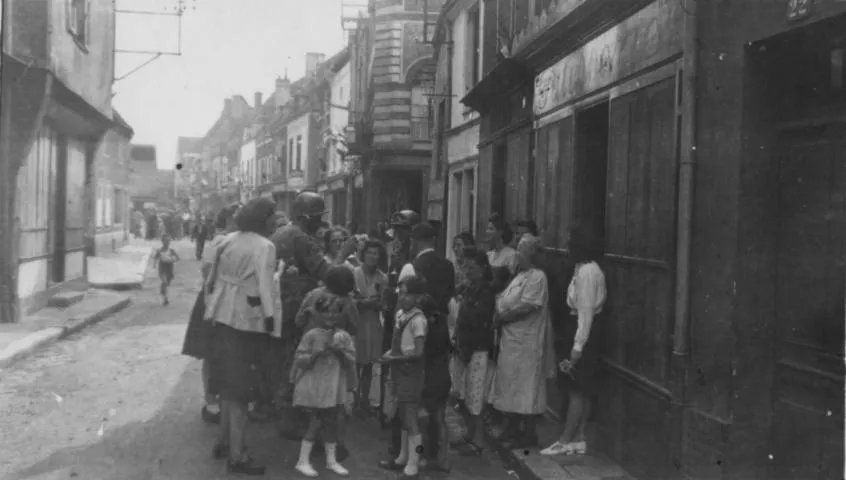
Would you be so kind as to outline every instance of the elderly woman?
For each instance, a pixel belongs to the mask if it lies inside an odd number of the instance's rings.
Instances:
[[[604,274],[598,263],[603,254],[600,242],[592,238],[582,229],[576,228],[571,231],[568,245],[571,258],[575,264],[573,276],[567,291],[567,302],[575,321],[568,323],[570,335],[569,355],[558,364],[570,397],[564,430],[558,441],[541,451],[541,455],[583,455],[586,451],[585,431],[591,408],[589,396],[594,393],[596,369],[600,353],[601,338],[597,339],[593,328],[597,317],[603,310],[607,294]]]
[[[204,422],[216,424],[220,422],[220,410],[217,395],[211,390],[209,381],[211,362],[209,358],[212,345],[212,334],[214,330],[211,323],[205,320],[205,293],[202,287],[191,312],[183,346],[182,354],[203,360],[202,369],[202,378],[205,397],[205,404],[200,413]],[[238,205],[232,205],[221,210],[217,216],[215,225],[216,229],[215,235],[211,243],[204,253],[201,268],[204,283],[214,260],[214,253],[217,247],[227,234],[234,232],[236,228],[234,217],[238,209]]]
[[[222,403],[221,436],[213,451],[214,458],[228,457],[227,470],[231,473],[263,475],[266,468],[255,464],[246,453],[245,440],[248,423],[248,404],[255,400],[262,379],[255,372],[261,364],[269,332],[273,331],[281,312],[276,311],[276,292],[274,286],[276,259],[275,247],[268,237],[276,227],[275,206],[271,199],[260,198],[250,201],[236,216],[238,231],[230,235],[218,246],[206,284],[206,317],[215,324],[213,362],[211,378]]]
[[[534,416],[545,413],[547,392],[546,385],[547,378],[555,377],[555,359],[552,347],[552,335],[548,309],[548,299],[549,295],[546,275],[534,264],[542,248],[539,237],[525,235],[518,245],[518,272],[504,291],[498,295],[496,302],[496,324],[502,325],[496,375],[493,391],[493,406],[507,417],[506,428],[503,439],[510,449],[534,447],[537,443]]]

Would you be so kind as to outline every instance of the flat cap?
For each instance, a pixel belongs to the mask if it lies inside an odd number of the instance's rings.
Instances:
[[[411,233],[411,238],[423,240],[432,239],[436,238],[437,233],[434,227],[429,224],[424,222],[416,225],[412,228]]]

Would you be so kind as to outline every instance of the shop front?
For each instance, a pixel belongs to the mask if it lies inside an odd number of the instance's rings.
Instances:
[[[578,225],[605,247],[604,273],[610,294],[606,308],[607,323],[601,331],[607,348],[603,358],[602,401],[597,403],[597,425],[590,442],[603,451],[614,453],[623,464],[638,466],[645,478],[661,478],[671,462],[673,379],[670,369],[674,302],[677,179],[678,89],[681,66],[683,11],[679,1],[659,0],[628,17],[539,73],[534,80],[534,119],[536,151],[532,173],[512,172],[534,176],[531,202],[518,198],[511,209],[532,203],[531,215],[541,226],[547,245],[563,250],[571,227]],[[557,338],[559,345],[568,344],[567,339]]]

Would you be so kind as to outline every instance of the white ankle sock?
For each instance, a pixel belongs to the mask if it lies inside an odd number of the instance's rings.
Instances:
[[[422,436],[418,433],[417,435],[408,435],[408,461],[406,464],[404,471],[405,475],[412,476],[418,474],[419,468],[419,459],[420,461],[419,448],[422,443]]]
[[[313,447],[313,442],[303,440],[301,443],[301,447],[298,462],[299,465],[310,465],[310,457]]]

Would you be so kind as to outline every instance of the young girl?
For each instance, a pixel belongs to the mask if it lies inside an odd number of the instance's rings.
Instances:
[[[167,290],[174,277],[174,263],[180,259],[175,250],[170,245],[170,237],[167,235],[162,235],[162,246],[156,252],[154,257],[158,265],[158,271],[161,282],[160,293],[163,299],[163,304],[168,305],[169,301],[167,295]]]
[[[389,364],[393,385],[393,392],[397,406],[396,414],[402,424],[402,434],[401,451],[396,459],[380,462],[380,467],[391,470],[402,470],[401,479],[414,479],[418,478],[422,439],[418,422],[425,373],[424,348],[428,325],[428,321],[421,308],[428,297],[426,281],[419,277],[413,276],[404,280],[400,287],[400,294],[397,305],[396,317],[391,349],[383,355],[383,361]]]
[[[298,347],[291,375],[292,382],[295,386],[293,404],[309,410],[310,424],[301,444],[301,449],[296,468],[302,475],[316,478],[318,474],[311,464],[310,457],[317,435],[322,433],[327,459],[327,468],[338,475],[346,476],[350,473],[338,462],[337,453],[339,409],[345,405],[348,394],[350,377],[354,378],[356,356],[353,338],[348,332],[338,326],[347,323],[349,297],[335,294],[328,289],[322,291],[314,298],[310,314],[313,327],[305,333]],[[331,278],[334,268],[327,277],[327,283],[333,283]]]

